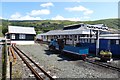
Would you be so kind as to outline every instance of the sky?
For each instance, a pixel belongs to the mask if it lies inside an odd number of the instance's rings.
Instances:
[[[59,2],[55,1],[47,2],[26,2],[18,2],[10,1],[8,0],[8,2],[3,0],[1,4],[0,2],[0,5],[2,5],[0,11],[0,18],[12,20],[62,20],[79,21],[88,21],[104,19],[113,18],[117,18],[118,16],[118,4],[117,0],[115,2],[109,1],[103,2],[106,0],[99,2],[93,2],[95,1],[90,2],[86,1],[86,2],[81,1],[65,2]]]

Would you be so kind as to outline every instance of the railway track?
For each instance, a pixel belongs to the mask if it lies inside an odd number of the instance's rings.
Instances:
[[[98,62],[91,60],[87,58],[85,61],[89,63],[90,63],[103,67],[107,68],[120,72],[120,67],[116,67],[108,64],[106,63]]]
[[[12,45],[12,47],[14,50],[24,62],[26,65],[31,71],[34,75],[34,77],[38,80],[53,80],[55,79],[51,77],[53,76],[51,76],[44,70],[35,62],[28,56],[18,48],[14,45]],[[32,64],[31,65],[31,63],[32,63]]]

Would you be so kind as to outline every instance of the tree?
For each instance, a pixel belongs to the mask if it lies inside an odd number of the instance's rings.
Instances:
[[[8,27],[9,23],[8,20],[2,20],[2,32],[4,36],[7,31],[8,33]]]
[[[9,32],[8,31],[8,28],[6,27],[2,27],[2,32],[5,37],[5,33]]]

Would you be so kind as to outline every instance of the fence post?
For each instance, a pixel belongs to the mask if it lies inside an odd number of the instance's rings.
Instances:
[[[12,80],[12,62],[10,62],[10,80]]]

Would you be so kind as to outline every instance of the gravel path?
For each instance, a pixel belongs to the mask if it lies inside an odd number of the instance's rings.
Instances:
[[[40,63],[40,66],[44,66],[43,67],[46,71],[50,71],[52,76],[56,76],[58,78],[118,78],[118,73],[115,71],[100,67],[93,65],[89,63],[84,62],[81,60],[71,60],[66,57],[63,56],[58,54],[52,54],[52,52],[49,52],[47,46],[48,45],[42,44],[43,45],[36,44],[34,45],[23,45],[19,46],[21,45],[17,46],[28,55],[32,57],[33,61],[34,59],[35,61]]]

